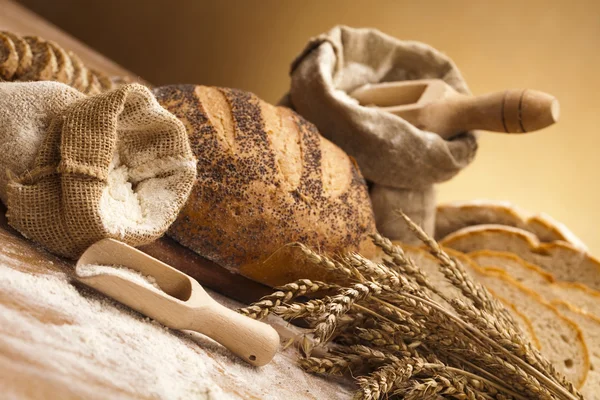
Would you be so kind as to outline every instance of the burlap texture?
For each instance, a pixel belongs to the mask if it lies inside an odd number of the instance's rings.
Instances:
[[[473,160],[477,147],[475,136],[471,133],[465,133],[447,141],[436,134],[420,130],[402,118],[375,108],[362,106],[348,94],[357,88],[368,83],[434,78],[443,80],[459,92],[468,94],[468,89],[456,66],[449,58],[427,45],[417,42],[401,41],[372,29],[355,29],[339,25],[328,32],[310,40],[305,49],[292,64],[290,93],[282,101],[316,125],[321,133],[356,159],[365,178],[374,183],[371,195],[380,232],[390,238],[411,241],[414,237],[407,230],[401,219],[394,215],[394,210],[403,208],[415,222],[420,223],[431,234],[434,225],[435,203],[432,185],[450,179]]]
[[[80,94],[62,103],[45,99],[48,108],[37,110],[51,116],[47,125],[41,124],[37,135],[42,140],[33,164],[9,168],[9,180],[7,190],[8,222],[24,235],[59,255],[74,258],[94,242],[103,238],[111,237],[135,246],[149,243],[162,235],[174,220],[187,199],[196,177],[195,160],[190,149],[185,128],[177,118],[161,107],[148,89],[139,84],[130,84],[109,92],[89,97]],[[30,83],[0,83],[0,94],[5,90],[18,90],[17,84],[36,94],[27,101],[38,101],[39,97],[62,98],[75,91],[65,85],[46,82]],[[12,117],[26,122],[35,116],[24,113],[20,105],[14,103]],[[8,134],[19,140],[20,123],[16,123],[14,132]],[[27,148],[29,155],[34,150]]]

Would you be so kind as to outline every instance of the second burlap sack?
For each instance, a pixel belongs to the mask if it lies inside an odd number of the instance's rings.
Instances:
[[[114,238],[135,246],[149,243],[162,235],[174,220],[187,199],[196,177],[195,160],[190,149],[185,128],[177,118],[159,105],[150,91],[142,85],[130,84],[109,92],[88,97],[62,84],[47,82],[0,83],[1,128],[0,147],[15,152],[0,162],[0,168],[8,174],[1,182],[0,194],[8,207],[8,222],[21,233],[59,255],[74,258],[94,242],[104,238]],[[19,161],[18,152],[26,156]]]
[[[467,132],[451,140],[446,140],[434,133],[421,130],[400,117],[376,108],[362,106],[348,94],[365,84],[383,82],[422,79],[442,79],[460,93],[468,93],[467,87],[455,64],[442,53],[423,43],[398,40],[374,29],[356,29],[339,25],[330,31],[310,40],[304,50],[292,64],[290,93],[282,102],[295,110],[317,126],[321,134],[339,146],[357,161],[365,178],[373,184],[370,192],[378,230],[388,237],[409,242],[415,240],[395,210],[401,209],[432,234],[434,229],[435,203],[433,185],[450,179],[472,161],[478,145],[473,134]]]

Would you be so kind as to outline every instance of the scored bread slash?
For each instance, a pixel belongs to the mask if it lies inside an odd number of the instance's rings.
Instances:
[[[92,72],[97,79],[103,92],[106,91],[111,90],[113,87],[113,83],[110,78],[106,75],[96,70],[92,70]]]
[[[74,53],[72,51],[68,51],[67,53],[71,61],[73,68],[73,78],[71,84],[71,86],[80,91],[84,93],[89,84],[88,75],[88,70],[85,66],[81,59]]]
[[[0,32],[11,39],[15,47],[17,53],[18,59],[18,64],[15,72],[13,78],[18,78],[27,72],[31,68],[32,62],[32,53],[31,49],[29,45],[24,39],[19,36],[7,31]]]
[[[56,58],[57,64],[57,70],[54,79],[59,82],[71,85],[73,78],[74,74],[74,70],[72,62],[66,51],[56,43],[52,41],[46,42],[49,44]]]
[[[6,35],[0,32],[0,79],[5,80],[10,80],[13,76],[18,66],[18,54],[16,50],[15,46],[12,40]]]
[[[30,69],[23,75],[18,78],[23,81],[29,81],[52,80],[56,73],[57,69],[57,61],[50,45],[46,41],[39,37],[35,36],[25,36],[24,39],[28,44],[32,52],[32,64]]]

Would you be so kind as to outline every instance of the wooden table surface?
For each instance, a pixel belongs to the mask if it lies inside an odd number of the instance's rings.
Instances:
[[[212,380],[231,398],[247,399],[278,398],[296,399],[347,398],[350,392],[347,382],[340,383],[303,373],[295,363],[296,353],[292,347],[278,354],[272,363],[261,369],[254,369],[234,361],[221,349],[215,350],[215,345],[198,339],[187,344],[196,348],[199,359],[210,367]],[[42,345],[11,330],[9,325],[0,327],[0,392],[14,398],[74,398],[89,397],[75,388],[82,384],[94,389],[90,397],[99,398],[113,397],[117,393],[119,398],[134,398],[143,397],[91,376],[71,376],[68,367],[44,358],[45,352],[40,351],[39,356],[32,357]],[[111,75],[136,76],[21,6],[8,0],[0,0],[0,30],[7,30],[22,34],[32,34],[53,40],[76,53],[90,66]],[[8,226],[5,216],[5,208],[0,204],[0,284],[10,270],[37,276],[57,274],[73,278],[73,264],[53,256],[29,242]],[[64,323],[63,319],[68,317],[56,315],[52,309],[40,307],[33,299],[34,295],[16,296],[2,291],[0,285],[0,308],[34,320],[44,328],[52,329]],[[231,308],[241,305],[210,291],[216,298]],[[277,330],[290,332],[288,328],[273,318]],[[70,381],[78,383],[72,387],[63,383]],[[89,360],[89,365],[94,367],[94,360]]]

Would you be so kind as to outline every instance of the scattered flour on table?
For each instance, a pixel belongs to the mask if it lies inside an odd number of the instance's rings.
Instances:
[[[205,336],[195,332],[182,332],[170,330],[81,285],[74,286],[66,273],[72,266],[48,255],[23,239],[7,234],[0,229],[0,391],[2,399],[46,399],[51,392],[56,399],[175,399],[226,400],[230,399],[293,400],[319,399],[344,400],[352,397],[353,386],[306,373],[296,363],[298,355],[291,347],[276,354],[272,362],[259,368],[249,366],[223,347]],[[207,289],[215,300],[233,309],[243,305]],[[266,319],[277,329],[291,329],[287,322],[271,316]]]
[[[0,361],[6,360],[2,356],[15,352],[25,359],[35,360],[31,365],[23,364],[27,368],[33,368],[48,381],[71,392],[74,398],[99,399],[113,398],[188,399],[229,399],[210,377],[210,363],[194,343],[106,298],[82,288],[83,294],[71,284],[64,273],[45,275],[33,275],[6,267],[0,261],[0,294],[28,307],[29,312],[0,303]],[[14,363],[14,368],[23,367]],[[66,382],[64,376],[70,376]]]
[[[86,264],[84,265],[78,265],[75,271],[77,276],[83,278],[87,278],[102,275],[110,275],[122,278],[147,288],[162,291],[155,278],[151,276],[146,276],[139,272],[129,268],[118,266],[114,266],[91,264]]]

